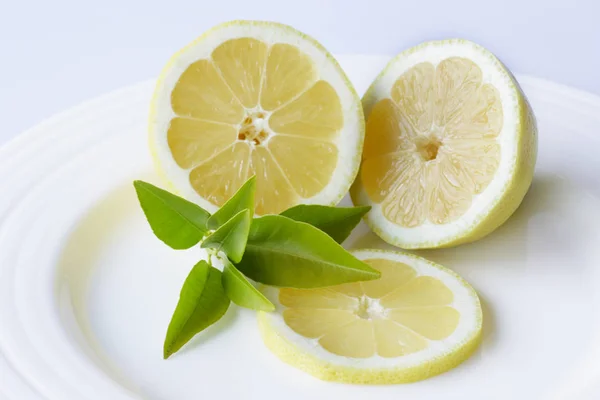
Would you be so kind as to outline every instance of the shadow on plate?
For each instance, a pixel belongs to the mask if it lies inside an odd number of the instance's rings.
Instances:
[[[600,209],[600,202],[584,190],[575,186],[562,177],[555,175],[536,176],[530,189],[519,208],[502,226],[487,236],[476,242],[445,249],[411,250],[411,252],[461,272],[466,268],[508,268],[515,269],[527,267],[529,257],[535,257],[543,253],[544,259],[564,259],[581,245],[580,236],[571,234],[574,230],[582,233],[588,231],[593,227],[588,216],[573,205],[583,197],[587,197],[589,201],[595,202],[596,209]],[[351,240],[351,248],[372,248],[392,250],[399,249],[386,243],[370,231]],[[562,224],[570,224],[570,230],[561,229]],[[493,263],[485,263],[494,259]]]
[[[99,268],[106,269],[128,267],[130,271],[117,276],[127,280],[119,290],[130,290],[143,296],[147,295],[148,290],[141,290],[138,286],[149,282],[130,278],[135,275],[145,273],[143,268],[130,260],[124,260],[123,264],[118,266],[107,262],[104,258],[107,246],[113,241],[118,240],[120,231],[131,223],[143,224],[144,234],[149,239],[142,244],[156,246],[152,251],[159,251],[175,264],[181,261],[182,253],[173,251],[158,241],[143,221],[143,216],[131,181],[117,188],[101,199],[83,215],[72,230],[62,251],[56,281],[57,293],[59,297],[61,318],[66,330],[78,347],[106,373],[108,377],[135,394],[143,392],[128,380],[113,359],[106,354],[106,350],[96,336],[98,333],[91,321],[96,315],[90,315],[88,304],[91,294],[92,280],[98,277]],[[170,358],[175,358],[187,352],[197,351],[196,348],[208,343],[234,323],[239,313],[237,307],[231,306],[223,318],[204,332],[196,336],[176,354]],[[157,303],[165,304],[165,299],[140,298],[140,307],[156,307]],[[169,273],[171,265],[149,266],[149,268],[165,268],[156,272],[157,279]],[[162,331],[154,331],[157,337],[155,358],[160,357]],[[133,257],[141,251],[138,247],[122,254],[123,257]],[[178,276],[187,272],[179,269],[172,272]],[[148,181],[154,180],[150,174],[141,178]],[[124,308],[135,310],[137,306],[131,304]]]
[[[114,235],[116,231],[133,212],[136,205],[132,200],[132,186],[128,184],[116,189],[90,209],[86,215],[81,218],[70,234],[69,239],[62,251],[62,257],[59,262],[56,286],[61,299],[61,317],[66,330],[85,353],[92,360],[113,380],[130,391],[137,394],[138,390],[118,373],[119,369],[109,358],[104,355],[91,327],[85,304],[87,300],[90,279],[94,271],[95,262],[101,254],[105,239]]]

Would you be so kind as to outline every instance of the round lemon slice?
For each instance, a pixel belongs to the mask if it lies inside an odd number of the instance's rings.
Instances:
[[[531,109],[516,80],[497,58],[482,47],[464,40],[448,40],[426,43],[405,51],[392,60],[372,84],[362,101],[367,122],[365,144],[360,173],[351,190],[352,199],[357,204],[374,206],[366,219],[370,227],[387,242],[403,248],[421,248],[450,246],[477,240],[500,226],[519,206],[531,183],[536,159],[537,145],[536,123]]]
[[[482,326],[482,310],[476,293],[464,280],[451,271],[417,256],[395,252],[372,250],[359,250],[352,253],[382,272],[380,280],[316,289],[265,288],[266,294],[277,307],[274,313],[259,312],[259,322],[264,341],[268,348],[284,361],[321,379],[351,383],[378,384],[411,382],[427,378],[451,369],[469,357],[480,342]]]
[[[269,22],[234,21],[214,27],[172,57],[158,80],[151,106],[150,129],[150,144],[158,170],[177,192],[211,211],[222,205],[252,174],[257,176],[256,209],[257,214],[277,213],[299,203],[335,204],[346,194],[358,171],[364,136],[364,123],[360,100],[348,79],[333,57],[316,41],[288,26]]]

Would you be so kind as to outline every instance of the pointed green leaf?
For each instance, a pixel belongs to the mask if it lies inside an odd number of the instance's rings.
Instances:
[[[251,223],[250,211],[247,209],[240,212],[211,234],[205,238],[201,245],[202,248],[213,248],[218,251],[222,251],[234,262],[239,262],[242,258],[246,245]]]
[[[253,220],[244,256],[237,266],[242,273],[255,281],[269,285],[300,288],[313,288],[330,286],[344,283],[376,279],[380,277],[380,273],[353,256],[326,234],[309,224],[295,221],[281,215],[269,215]]]
[[[255,310],[270,311],[274,311],[275,307],[239,270],[228,261],[225,261],[222,277],[222,281],[224,289],[228,297],[236,304],[243,307]]]
[[[361,218],[372,208],[369,206],[349,207],[345,208],[324,206],[320,205],[298,205],[280,213],[284,216],[294,220],[307,223],[316,227],[331,236],[336,242],[341,243],[349,236],[352,231],[361,220]]]
[[[230,302],[223,288],[221,280],[221,272],[210,265],[205,261],[200,261],[193,268],[184,283],[180,294],[180,298],[169,325],[164,345],[163,355],[165,359],[176,352],[194,336],[220,319],[228,309]]]
[[[250,210],[250,220],[253,216],[254,206],[254,200],[256,184],[256,176],[251,176],[226,203],[209,218],[207,224],[210,229],[216,229],[224,224],[236,215],[241,211],[246,209]]]
[[[149,223],[155,235],[169,246],[175,249],[186,249],[196,245],[207,231],[206,225],[210,214],[197,205],[148,183],[137,180],[134,185],[140,204]]]

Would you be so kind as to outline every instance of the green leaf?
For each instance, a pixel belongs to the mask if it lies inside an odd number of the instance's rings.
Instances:
[[[250,210],[250,220],[253,216],[255,191],[256,185],[256,176],[251,176],[226,203],[209,218],[207,224],[210,229],[217,229],[236,215],[241,211],[246,209]]]
[[[323,205],[298,205],[280,213],[284,216],[294,220],[307,223],[316,227],[331,236],[336,242],[341,243],[349,236],[352,231],[361,220],[361,219],[371,208],[370,206],[350,207],[346,208],[322,206]]]
[[[165,359],[176,352],[194,336],[220,319],[229,307],[230,301],[223,288],[221,280],[221,272],[210,265],[205,261],[200,261],[193,268],[184,283],[181,291],[180,298],[169,325],[164,345],[163,355]]]
[[[275,307],[236,267],[235,267],[226,259],[222,277],[222,281],[224,289],[228,297],[236,304],[240,306],[255,310],[270,311],[274,311]]]
[[[268,215],[253,220],[244,256],[237,266],[242,273],[255,281],[269,285],[300,288],[313,288],[330,286],[350,282],[377,279],[381,274],[353,256],[325,233],[306,223],[296,221],[280,215]]]
[[[148,183],[136,180],[134,185],[140,204],[149,223],[155,235],[162,241],[174,249],[186,249],[196,245],[207,232],[207,221],[210,215],[207,211],[197,205]]]
[[[202,248],[213,248],[223,252],[234,262],[238,262],[241,260],[245,250],[251,224],[250,210],[246,209],[241,211],[211,234],[205,238],[201,245]]]

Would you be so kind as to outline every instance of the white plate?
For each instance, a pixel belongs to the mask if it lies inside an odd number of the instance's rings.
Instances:
[[[262,344],[252,312],[232,306],[222,321],[199,336],[167,362],[161,359],[162,341],[184,277],[200,254],[198,250],[175,252],[155,240],[139,208],[131,182],[140,178],[156,182],[146,146],[146,115],[153,82],[140,84],[94,100],[56,117],[27,132],[0,151],[0,400],[118,400],[135,399],[158,400],[277,398],[294,399],[438,399],[600,399],[600,215],[600,98],[526,76],[521,81],[539,120],[540,153],[534,183],[521,208],[500,230],[473,245],[419,253],[456,270],[477,288],[484,303],[484,343],[472,358],[452,371],[416,384],[372,387],[321,382],[279,361]],[[348,56],[338,58],[361,93],[387,60],[382,57]],[[363,225],[348,242],[357,247],[384,247]]]

